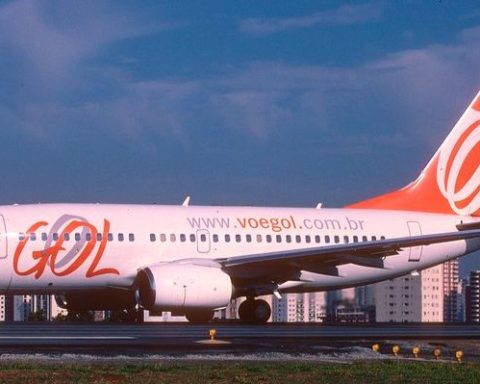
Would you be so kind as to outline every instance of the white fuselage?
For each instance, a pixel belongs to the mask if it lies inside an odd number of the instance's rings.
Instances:
[[[131,287],[139,269],[146,266],[183,259],[219,259],[237,256],[356,242],[456,231],[456,224],[479,220],[466,216],[396,211],[342,209],[168,206],[152,205],[47,204],[45,205],[0,206],[0,291],[5,292],[62,292],[70,290],[113,287]],[[468,253],[480,248],[480,239],[458,241],[404,249],[397,255],[385,257],[383,269],[349,264],[338,266],[338,276],[302,271],[302,281],[284,282],[278,290],[296,291],[329,289],[370,283],[422,269]]]

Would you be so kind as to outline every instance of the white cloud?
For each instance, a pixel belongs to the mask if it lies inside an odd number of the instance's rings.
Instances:
[[[239,28],[240,31],[255,36],[263,36],[281,32],[288,30],[317,26],[348,25],[359,24],[378,21],[382,19],[382,6],[379,4],[368,3],[357,5],[343,5],[336,9],[318,12],[309,15],[287,18],[251,18],[241,21]]]
[[[95,129],[105,129],[100,123],[115,123],[115,118],[121,120],[124,131],[128,131],[129,120],[132,124],[139,119],[125,113],[132,101],[125,99],[126,95],[136,101],[139,92],[127,88],[131,82],[129,73],[105,63],[102,58],[118,43],[166,29],[177,28],[178,24],[151,20],[149,15],[141,14],[135,9],[126,9],[114,2],[86,0],[79,2],[16,0],[0,5],[0,63],[2,67],[0,78],[3,88],[0,94],[0,117],[9,121],[10,125],[3,125],[1,129],[19,129],[30,137],[45,141],[64,130],[77,130],[81,122]],[[95,106],[105,109],[106,116],[95,112]],[[118,108],[111,99],[117,100]]]
[[[332,67],[297,65],[274,62],[253,63],[218,77],[213,88],[214,111],[224,110],[225,126],[236,126],[261,138],[265,138],[279,130],[300,129],[309,131],[320,130],[333,141],[343,145],[345,138],[355,132],[355,141],[367,146],[375,143],[396,142],[399,146],[428,144],[434,147],[443,138],[480,86],[480,52],[477,48],[480,34],[480,27],[463,30],[454,44],[432,45],[420,49],[400,51],[357,67]],[[395,135],[400,129],[403,135]]]
[[[477,36],[476,30],[462,32],[457,44],[432,46],[422,49],[401,51],[358,67],[337,68],[308,65],[294,65],[276,62],[256,62],[200,79],[159,79],[152,81],[137,81],[126,76],[120,81],[114,94],[74,106],[68,106],[60,100],[53,102],[31,101],[18,112],[22,119],[24,129],[30,126],[43,133],[60,129],[70,130],[80,125],[85,129],[108,131],[113,135],[123,135],[131,139],[148,141],[151,135],[171,135],[189,145],[193,137],[197,137],[202,126],[213,127],[220,137],[232,131],[263,141],[278,134],[297,131],[318,141],[320,136],[326,151],[330,148],[358,151],[387,143],[400,146],[428,144],[436,145],[456,118],[457,108],[464,108],[473,91],[472,84],[480,84],[480,75],[477,64],[480,58],[474,47]],[[395,134],[401,129],[402,135]]]
[[[0,119],[5,122],[0,129],[21,129],[34,139],[48,142],[62,134],[100,132],[147,143],[157,135],[169,135],[188,145],[206,129],[213,140],[220,140],[233,132],[251,140],[263,142],[273,137],[287,137],[302,138],[318,148],[322,145],[327,150],[361,151],[387,142],[398,146],[432,144],[446,132],[468,100],[480,83],[480,52],[477,48],[480,34],[480,28],[471,28],[460,33],[456,42],[448,45],[434,45],[419,49],[401,51],[357,67],[327,67],[319,65],[301,65],[282,62],[255,62],[239,65],[203,78],[158,78],[151,81],[139,81],[125,70],[96,61],[94,65],[83,65],[120,41],[153,31],[157,26],[151,26],[140,17],[118,11],[111,13],[100,7],[96,21],[86,17],[92,10],[62,11],[47,17],[37,2],[20,0],[0,7],[0,46],[15,50],[20,68],[4,71],[0,78],[3,84],[8,84],[0,98]],[[287,29],[321,23],[318,15],[313,19],[289,21]],[[11,83],[11,73],[21,73],[26,89]],[[85,88],[93,97],[75,98]],[[42,85],[49,79],[56,83],[56,88]],[[346,17],[331,18],[337,22],[352,20]],[[76,14],[64,21],[68,12]],[[85,3],[92,8],[96,3]]]
[[[255,90],[231,90],[224,93],[216,93],[212,95],[209,100],[210,104],[215,112],[221,117],[222,124],[230,129],[241,130],[252,134],[258,139],[264,139],[277,127],[281,126],[290,117],[289,108],[281,106],[281,101],[286,96],[279,93]]]
[[[80,65],[102,53],[108,47],[115,43],[173,26],[166,23],[158,23],[154,24],[135,12],[116,6],[111,7],[108,2],[102,1],[62,2],[44,2],[33,0],[15,0],[0,7],[0,47],[14,55],[13,61],[22,65],[17,70],[24,70],[26,79],[51,90],[56,87],[73,86],[80,83]]]

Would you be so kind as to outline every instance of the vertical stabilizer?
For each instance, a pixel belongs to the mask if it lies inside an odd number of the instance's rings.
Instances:
[[[415,211],[480,216],[480,91],[425,168],[414,182],[399,190],[350,205],[351,208],[386,209]]]

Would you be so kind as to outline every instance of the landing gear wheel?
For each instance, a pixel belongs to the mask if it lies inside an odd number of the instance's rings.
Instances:
[[[269,304],[264,300],[257,299],[256,301],[255,299],[255,305],[254,312],[255,322],[258,324],[263,324],[267,322],[271,315],[271,309]]]
[[[137,314],[136,319],[135,318],[137,324],[143,324],[144,322],[144,310],[142,308],[138,308],[137,310]]]
[[[253,299],[247,299],[240,304],[238,311],[239,316],[242,323],[249,324],[254,324],[254,314],[255,300]]]
[[[196,310],[198,311],[193,311],[186,313],[186,317],[189,322],[193,324],[202,324],[207,323],[211,320],[212,320],[214,313],[212,310]]]
[[[139,308],[129,308],[131,309],[127,309],[128,321],[128,322],[133,323],[143,324],[144,320],[144,313],[143,309]]]
[[[239,310],[239,315],[240,319],[243,323],[250,324],[263,324],[267,322],[271,314],[271,310],[270,306],[266,301],[258,299],[255,300],[251,299],[247,299],[240,305]]]

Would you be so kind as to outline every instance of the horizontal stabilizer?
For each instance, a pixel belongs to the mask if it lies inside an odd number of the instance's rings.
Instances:
[[[459,231],[471,230],[480,229],[480,222],[471,222],[469,223],[461,223],[456,226]]]

